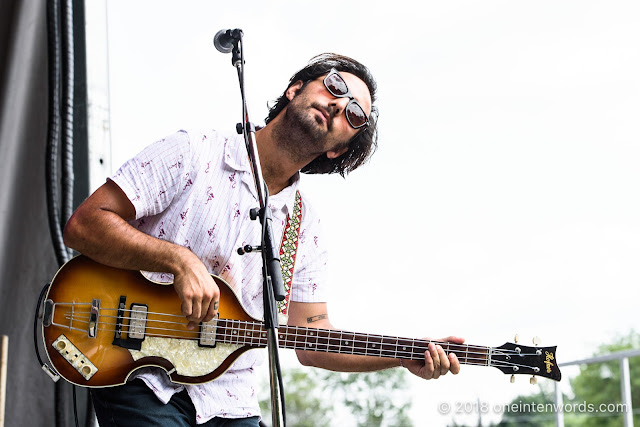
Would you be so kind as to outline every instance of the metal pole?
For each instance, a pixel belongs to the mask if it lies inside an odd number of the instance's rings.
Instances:
[[[625,357],[620,359],[620,372],[621,394],[623,410],[624,427],[633,427],[633,417],[630,382],[629,361],[627,357]]]
[[[6,335],[2,335],[1,345],[0,360],[0,427],[4,427],[5,415],[6,386],[7,378],[8,349],[8,345],[9,337]]]
[[[556,409],[555,420],[556,418],[556,427],[564,427],[564,422],[563,401],[563,397],[558,383],[554,382],[555,401]]]

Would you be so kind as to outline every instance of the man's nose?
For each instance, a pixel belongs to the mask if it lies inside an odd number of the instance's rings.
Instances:
[[[346,97],[339,97],[341,98],[336,98],[331,101],[329,105],[331,109],[331,114],[332,116],[336,116],[341,112],[345,110],[347,106],[350,101],[350,98]]]

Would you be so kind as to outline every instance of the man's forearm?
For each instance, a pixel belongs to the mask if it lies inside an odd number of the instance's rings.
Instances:
[[[117,215],[111,212],[106,212],[101,215],[83,219],[73,217],[65,228],[64,241],[66,245],[78,251],[103,264],[125,269],[143,270],[174,273],[180,268],[180,260],[185,257],[183,251],[188,251],[187,249],[175,244],[155,238],[137,230]]]
[[[109,181],[98,190],[78,208],[66,225],[63,237],[66,245],[105,265],[126,269],[155,271],[175,274],[185,268],[188,263],[195,262],[197,258],[187,249],[178,245],[152,237],[132,227],[126,220],[135,217],[135,210],[124,194],[115,183]]]
[[[312,366],[329,370],[343,372],[371,372],[401,366],[399,359],[345,354],[320,352],[305,351],[297,350],[297,356],[301,363],[306,366]]]

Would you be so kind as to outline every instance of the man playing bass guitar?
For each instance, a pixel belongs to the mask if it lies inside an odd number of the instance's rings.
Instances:
[[[257,319],[262,318],[261,256],[240,256],[235,249],[260,241],[260,225],[249,219],[249,210],[256,207],[257,200],[242,136],[221,133],[211,130],[203,132],[182,130],[151,145],[125,164],[78,208],[64,230],[65,244],[99,263],[122,269],[153,272],[153,279],[170,279],[181,302],[181,311],[191,328],[212,320],[217,313],[220,291],[211,274],[218,275],[231,285],[247,312]],[[263,176],[268,188],[275,236],[281,236],[289,218],[301,212],[289,306],[287,310],[289,325],[335,330],[327,315],[325,274],[327,255],[319,219],[305,196],[298,193],[299,173],[339,173],[343,176],[363,164],[375,150],[377,141],[376,83],[366,67],[351,58],[323,53],[292,77],[287,88],[270,110],[264,127],[255,133]],[[185,385],[172,382],[161,368],[145,368],[135,371],[127,383],[116,387],[91,389],[100,425],[207,425],[258,426],[259,410],[254,384],[254,367],[263,357],[262,352],[245,352],[220,378],[203,384]],[[461,366],[456,356],[431,343],[422,360],[409,360],[297,350],[297,358],[304,365],[349,372],[378,370],[401,366],[424,379],[436,379],[449,372],[458,373]],[[441,340],[461,344],[461,338],[449,337]]]

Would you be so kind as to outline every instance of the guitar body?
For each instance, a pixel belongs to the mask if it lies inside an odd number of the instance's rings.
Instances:
[[[100,387],[124,384],[132,372],[142,367],[153,366],[165,369],[173,382],[192,384],[210,381],[223,374],[241,354],[255,346],[237,345],[232,348],[219,349],[194,345],[190,348],[177,350],[171,356],[173,338],[155,338],[160,342],[165,341],[168,345],[156,344],[157,354],[128,349],[114,344],[118,307],[122,296],[126,297],[127,310],[133,302],[148,306],[147,327],[154,327],[153,313],[163,313],[163,319],[172,319],[170,335],[184,342],[193,343],[198,340],[199,330],[191,331],[186,328],[187,321],[181,312],[181,302],[171,285],[158,284],[148,280],[138,271],[123,270],[102,265],[82,255],[72,259],[57,272],[46,295],[45,321],[42,329],[44,345],[50,361],[60,375],[70,382],[81,386]],[[219,318],[255,321],[246,312],[227,283],[213,275],[221,291]],[[218,364],[207,366],[208,373],[182,374],[175,366],[180,354],[187,352],[183,356],[196,358],[216,359],[216,352],[223,352],[223,360]],[[100,310],[95,337],[90,337],[88,332],[91,304],[94,299],[100,299]],[[89,380],[81,374],[89,373],[94,369],[85,367],[89,362],[95,366],[95,371]],[[127,334],[125,330],[121,335],[126,342]],[[55,342],[63,335],[67,340]],[[129,322],[125,317],[124,321],[125,329]],[[70,353],[70,342],[75,348]]]

